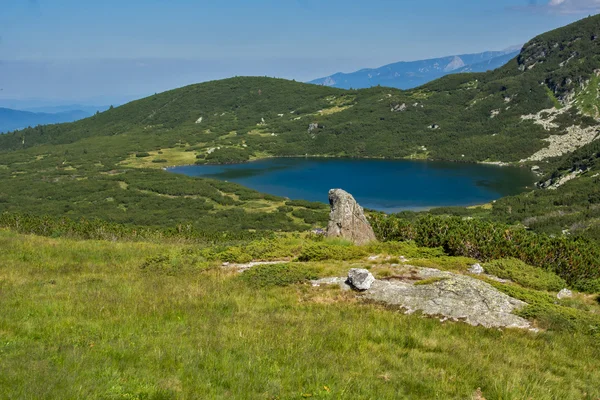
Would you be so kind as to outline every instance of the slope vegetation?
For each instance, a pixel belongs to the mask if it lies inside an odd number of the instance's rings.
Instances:
[[[240,162],[268,156],[310,155],[383,158],[404,158],[523,163],[528,166],[537,165],[542,173],[551,173],[563,157],[595,143],[598,107],[597,67],[600,63],[600,16],[594,16],[540,36],[527,43],[518,57],[493,72],[450,75],[409,92],[381,87],[351,91],[268,78],[235,78],[185,87],[145,98],[71,124],[41,126],[0,136],[0,179],[4,183],[0,192],[0,210],[98,217],[125,223],[171,226],[194,219],[197,227],[248,229],[304,229],[319,218],[298,218],[312,209],[299,206],[303,211],[285,204],[287,200],[266,196],[227,183],[173,176],[161,170],[166,166],[196,163],[219,163]],[[518,215],[519,221],[543,213],[547,215],[559,205],[554,194],[536,192],[531,196],[548,197],[549,201],[518,213],[514,206],[494,207],[492,218]],[[594,199],[595,187],[587,192]]]

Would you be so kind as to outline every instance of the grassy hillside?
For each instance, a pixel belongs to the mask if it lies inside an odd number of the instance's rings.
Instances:
[[[230,398],[265,399],[338,398],[342,399],[443,398],[474,398],[597,399],[600,376],[595,364],[600,355],[597,333],[600,308],[592,297],[576,294],[576,298],[562,301],[532,283],[549,280],[538,274],[498,288],[533,304],[522,314],[535,321],[541,332],[487,329],[459,323],[444,323],[357,300],[354,293],[326,287],[314,288],[304,282],[307,278],[345,274],[350,267],[367,266],[378,278],[393,274],[392,260],[380,264],[365,259],[370,254],[407,255],[415,265],[462,271],[474,260],[444,256],[439,250],[419,248],[412,244],[393,243],[359,248],[338,242],[315,242],[310,237],[286,236],[235,247],[207,248],[177,244],[138,242],[81,241],[27,236],[0,229],[0,246],[3,250],[0,277],[0,398],[99,398],[122,399]],[[268,267],[268,271],[240,275],[220,267],[222,261],[239,261],[248,253],[259,259],[282,259],[305,255],[289,269]],[[493,267],[509,272],[510,261]],[[314,262],[315,248],[326,249]]]

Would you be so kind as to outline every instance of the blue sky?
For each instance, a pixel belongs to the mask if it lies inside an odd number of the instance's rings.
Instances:
[[[393,62],[489,50],[497,50],[524,42],[538,34],[600,11],[600,0],[371,0],[367,1],[315,0],[231,0],[227,1],[181,0],[0,0],[0,99],[52,98],[58,101],[126,97],[135,97],[190,83],[236,75],[264,75],[307,80],[340,71],[348,72],[363,67],[374,67]]]

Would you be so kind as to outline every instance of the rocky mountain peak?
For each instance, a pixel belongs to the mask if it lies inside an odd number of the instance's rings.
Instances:
[[[467,64],[458,56],[454,56],[451,61],[444,69],[445,72],[449,72],[463,67]]]

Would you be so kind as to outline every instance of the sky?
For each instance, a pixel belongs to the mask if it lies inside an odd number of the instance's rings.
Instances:
[[[348,72],[367,67],[377,67],[389,63],[501,49],[525,42],[537,35],[600,11],[600,0],[240,0],[102,0],[0,0],[0,107],[9,103],[18,106],[39,104],[92,103],[117,103],[192,83],[241,75],[272,76],[305,81],[339,72]]]

